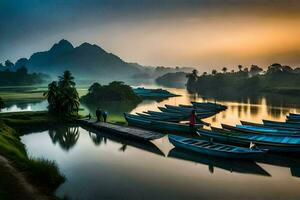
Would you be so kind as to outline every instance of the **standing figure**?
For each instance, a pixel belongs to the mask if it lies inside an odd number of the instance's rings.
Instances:
[[[107,121],[108,113],[107,111],[104,111],[102,114],[104,122],[106,122]]]
[[[100,122],[101,120],[102,110],[101,112],[100,108],[97,108],[96,111],[97,122]]]
[[[196,118],[196,114],[195,110],[193,110],[190,117],[189,122],[190,129],[190,133],[193,134],[195,131]]]

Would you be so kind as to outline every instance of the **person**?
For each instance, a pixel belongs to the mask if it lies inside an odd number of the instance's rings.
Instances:
[[[196,117],[196,111],[194,110],[193,109],[189,120],[190,132],[191,134],[195,132]]]
[[[102,110],[101,112],[100,108],[97,108],[96,111],[97,122],[100,122],[101,120]]]
[[[107,121],[108,113],[107,111],[104,111],[102,114],[104,122],[106,122]]]

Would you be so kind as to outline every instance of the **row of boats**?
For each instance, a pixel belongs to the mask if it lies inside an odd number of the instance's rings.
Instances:
[[[134,126],[139,127],[146,129],[158,131],[165,133],[175,132],[176,133],[183,133],[187,134],[191,133],[191,130],[189,124],[184,122],[188,120],[190,116],[192,111],[195,110],[196,112],[197,123],[194,128],[203,128],[204,125],[209,126],[209,124],[201,120],[203,119],[212,116],[221,111],[227,108],[219,104],[207,103],[198,103],[192,102],[192,105],[178,105],[180,106],[165,105],[165,107],[158,107],[162,112],[152,111],[147,111],[143,113],[129,114],[125,112],[125,118],[130,126]]]
[[[209,126],[209,124],[202,121],[201,119],[212,116],[227,108],[221,104],[192,102],[192,105],[178,105],[180,106],[165,105],[165,107],[158,107],[162,112],[148,111],[142,114],[138,112],[136,115],[130,114],[124,114],[129,125],[136,126],[161,132],[168,133],[169,141],[176,147],[204,154],[229,158],[240,158],[244,159],[253,158],[263,154],[269,151],[278,152],[300,152],[300,114],[296,114],[290,113],[286,118],[286,122],[280,122],[267,120],[263,120],[262,124],[242,121],[240,125],[233,126],[222,124],[222,128],[211,127],[211,130],[203,129],[204,125]],[[196,131],[198,138],[194,135],[184,136],[175,135],[172,133],[191,134],[191,129],[187,123],[179,123],[185,120],[190,116],[192,110],[195,110],[197,114],[198,124],[196,124]]]

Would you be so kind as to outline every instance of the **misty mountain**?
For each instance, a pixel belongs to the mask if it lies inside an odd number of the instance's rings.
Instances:
[[[19,59],[15,64],[15,70],[22,66],[26,66],[30,72],[40,72],[49,74],[53,76],[57,76],[66,70],[70,70],[78,79],[97,79],[101,78],[114,79],[126,79],[130,78],[134,75],[139,73],[143,70],[141,65],[128,63],[124,61],[117,56],[111,53],[107,52],[97,45],[93,45],[88,43],[84,43],[77,47],[74,47],[69,41],[65,40],[61,40],[61,41],[53,45],[51,49],[47,51],[39,52],[33,54],[29,59],[23,58]]]

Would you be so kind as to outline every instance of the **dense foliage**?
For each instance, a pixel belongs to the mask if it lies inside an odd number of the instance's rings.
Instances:
[[[168,87],[184,87],[186,83],[186,79],[187,73],[183,72],[176,72],[174,73],[167,73],[162,76],[161,76],[156,79],[156,83],[159,83],[157,84],[162,85]]]
[[[246,93],[267,92],[294,93],[299,90],[300,82],[300,68],[293,69],[288,66],[283,66],[279,64],[275,63],[268,67],[267,71],[264,72],[263,69],[253,64],[250,69],[239,66],[237,72],[232,71],[227,73],[227,68],[223,68],[221,73],[219,73],[214,69],[210,75],[205,72],[200,76],[197,75],[197,70],[187,76],[188,79],[187,84],[187,88],[190,92],[209,93]]]
[[[103,86],[98,83],[95,83],[91,85],[88,91],[88,94],[82,97],[82,101],[89,103],[97,103],[100,101],[140,101],[140,98],[137,96],[129,85],[126,85],[122,82],[115,81],[113,82],[112,82],[107,85],[103,85]]]
[[[44,82],[49,78],[47,75],[39,73],[40,74],[35,73],[31,74],[28,73],[27,68],[23,66],[15,71],[10,71],[8,67],[6,67],[6,69],[2,71],[0,69],[0,86],[16,86],[23,85],[21,86],[28,85],[40,84]]]
[[[5,109],[5,104],[2,98],[0,96],[0,112],[4,107]]]
[[[48,91],[43,94],[47,97],[47,99],[49,104],[48,108],[50,113],[57,115],[64,116],[68,116],[77,115],[78,113],[79,107],[80,105],[79,100],[79,96],[75,86],[74,78],[71,73],[70,71],[65,71],[63,75],[59,77],[59,81],[58,82],[54,81],[49,84],[48,87]]]

